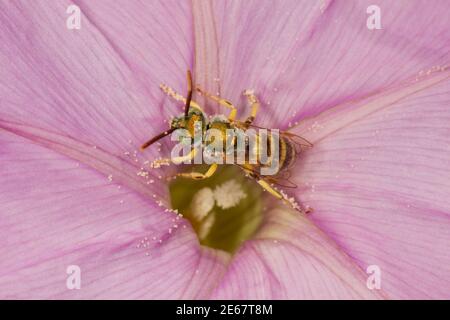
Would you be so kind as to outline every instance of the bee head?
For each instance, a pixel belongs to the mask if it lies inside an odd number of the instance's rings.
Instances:
[[[155,136],[149,140],[141,146],[141,150],[143,150],[151,145],[157,141],[167,136],[173,132],[178,129],[185,129],[189,131],[191,137],[194,137],[197,130],[201,129],[202,136],[205,131],[207,124],[207,119],[202,110],[197,107],[191,106],[192,90],[192,77],[190,72],[188,69],[187,74],[188,90],[188,94],[185,103],[185,111],[183,115],[176,117],[172,119],[170,125],[170,129],[163,132]],[[163,90],[166,87],[162,86]]]
[[[200,126],[197,130],[201,129],[202,133],[205,131],[207,124],[207,118],[202,111],[195,108],[191,108],[186,117],[184,114],[173,118],[171,121],[171,129],[184,129],[188,130],[192,137],[194,136],[195,132],[195,126]]]
[[[186,124],[186,119],[183,114],[182,116],[180,116],[172,118],[170,125],[171,128],[174,129],[180,129],[185,128]]]

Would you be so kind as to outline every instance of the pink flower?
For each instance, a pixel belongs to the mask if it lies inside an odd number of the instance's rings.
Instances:
[[[449,38],[448,1],[355,1],[194,1],[192,6],[189,1],[74,1],[81,10],[81,29],[66,29],[68,1],[0,2],[0,248],[0,298],[160,298],[290,299],[337,298],[373,299],[450,298],[450,108]],[[246,111],[240,92],[252,87],[263,102],[255,124],[272,128],[291,129],[314,143],[314,147],[298,160],[293,179],[298,185],[294,196],[315,210],[307,217],[282,205],[264,212],[264,220],[258,232],[233,255],[200,245],[189,221],[165,210],[170,197],[160,171],[141,171],[144,162],[169,153],[170,141],[165,141],[160,152],[155,147],[144,153],[135,153],[141,143],[168,127],[163,121],[180,112],[180,105],[168,100],[158,87],[162,81],[185,93],[185,70],[193,68],[196,82],[212,93],[216,91]],[[381,8],[382,30],[368,30],[366,8],[373,3]],[[367,266],[376,266],[381,273],[381,289],[367,288]],[[78,266],[81,271],[81,289],[68,289],[68,266]],[[213,113],[215,106],[195,97]]]

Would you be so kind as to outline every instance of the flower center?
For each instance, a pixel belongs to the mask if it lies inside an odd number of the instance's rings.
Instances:
[[[178,178],[172,181],[169,186],[172,208],[177,210],[190,221],[198,237],[201,244],[212,248],[219,249],[232,253],[246,240],[252,236],[261,224],[262,218],[262,191],[257,184],[246,177],[241,169],[235,166],[227,165],[222,165],[212,177],[202,180],[195,180],[183,178]],[[193,166],[193,171],[204,172],[208,170],[206,166]]]

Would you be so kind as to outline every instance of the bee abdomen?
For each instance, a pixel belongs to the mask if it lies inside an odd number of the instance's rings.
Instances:
[[[296,159],[295,156],[295,147],[292,143],[292,142],[287,139],[281,137],[280,140],[280,156],[279,163],[280,167],[279,171],[282,171],[289,168],[294,164]]]

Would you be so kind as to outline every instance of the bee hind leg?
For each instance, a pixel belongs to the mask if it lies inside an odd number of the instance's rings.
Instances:
[[[301,208],[297,205],[295,204],[290,201],[278,191],[274,188],[266,181],[263,179],[256,179],[257,183],[266,191],[270,193],[273,196],[282,201],[289,206],[302,213],[307,214],[313,211],[313,209],[309,207],[305,209]]]
[[[262,179],[258,179],[260,180],[256,180],[259,185],[266,191],[270,193],[272,195],[280,200],[283,200],[284,198],[281,193],[276,190],[266,181]]]

